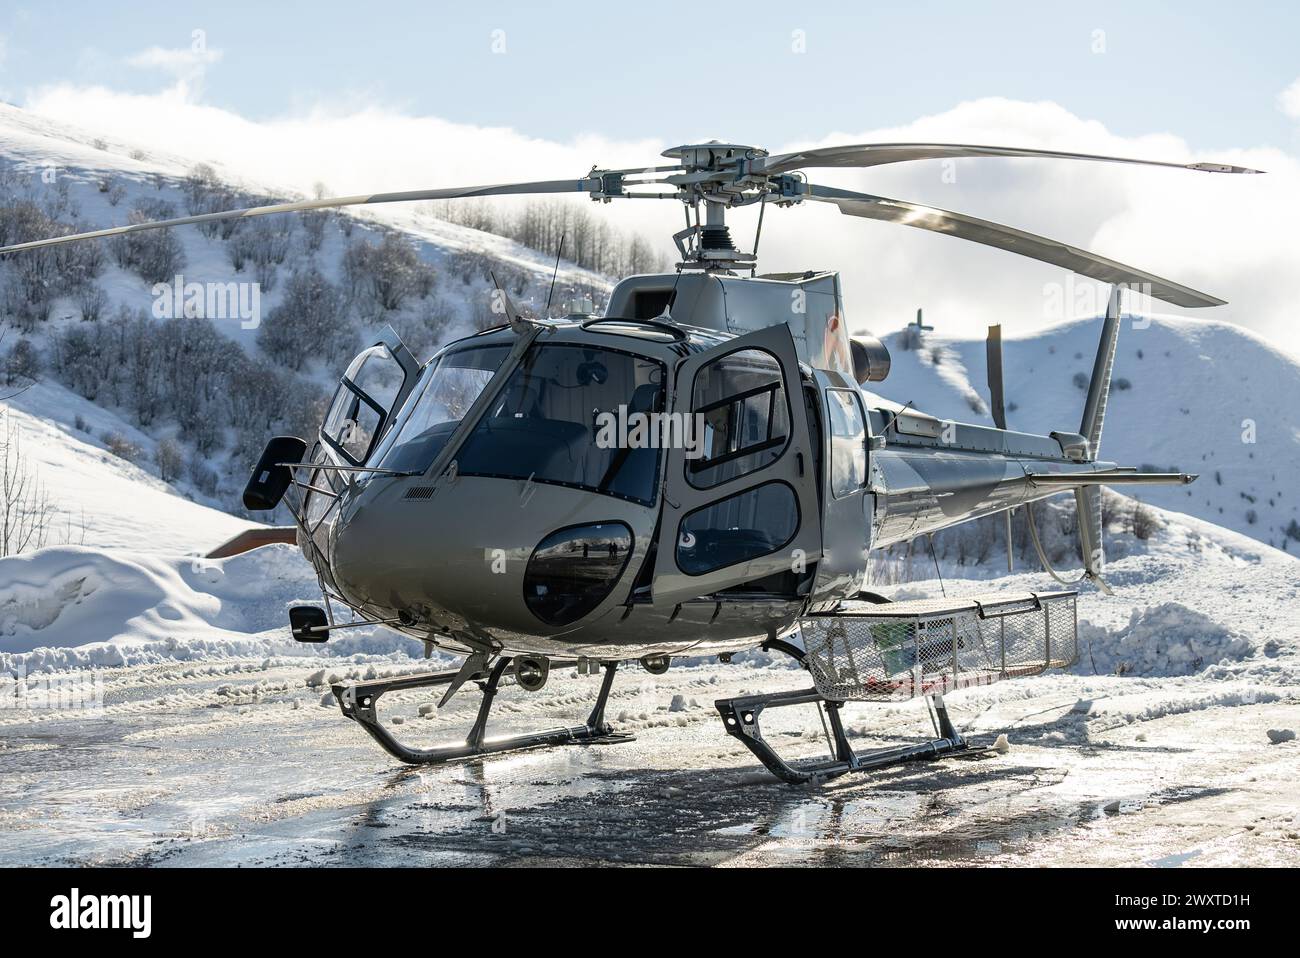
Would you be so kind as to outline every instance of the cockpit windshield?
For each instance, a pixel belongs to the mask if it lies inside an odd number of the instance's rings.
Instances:
[[[660,452],[651,415],[663,411],[665,369],[662,363],[619,350],[574,344],[533,345],[519,362],[456,453],[457,474],[528,480],[580,488],[646,504],[654,502]],[[427,471],[508,355],[509,345],[469,347],[446,354],[423,377],[396,426],[394,438],[378,463],[382,468],[402,472]]]
[[[663,411],[665,367],[659,362],[618,350],[573,344],[532,345],[456,455],[458,474],[520,479],[580,488],[646,504],[654,503],[660,447],[652,415]]]
[[[510,352],[509,345],[481,345],[454,350],[443,355],[433,367],[426,370],[417,386],[417,393],[406,403],[394,440],[378,464],[383,468],[399,472],[422,472],[427,470]]]

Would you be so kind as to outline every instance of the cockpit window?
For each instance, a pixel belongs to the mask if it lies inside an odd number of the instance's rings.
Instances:
[[[665,371],[662,363],[617,350],[557,343],[532,347],[513,371],[498,396],[456,454],[458,474],[520,479],[580,488],[644,504],[654,503],[659,465],[658,419],[650,414],[662,412]]]
[[[321,430],[321,436],[331,447],[354,465],[364,463],[390,412],[404,382],[405,372],[388,347],[380,344],[363,351],[350,364],[332,401]]]
[[[833,497],[840,498],[852,494],[866,483],[866,431],[860,395],[853,391],[832,389],[826,392],[831,440],[831,483]]]
[[[687,480],[697,488],[710,488],[764,468],[780,457],[788,441],[790,420],[781,367],[775,356],[759,349],[747,349],[726,354],[702,367],[696,374],[692,395],[692,410],[703,418],[702,455],[687,463]]]
[[[379,463],[383,468],[401,472],[423,472],[427,470],[510,352],[508,345],[470,347],[449,352],[440,357],[435,365],[425,371],[413,397],[407,402],[393,442]]]

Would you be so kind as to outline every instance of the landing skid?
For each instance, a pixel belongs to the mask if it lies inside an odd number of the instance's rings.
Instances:
[[[930,759],[967,749],[969,745],[953,727],[941,694],[927,696],[937,738],[923,743],[875,749],[859,753],[853,749],[844,730],[840,714],[843,703],[825,699],[815,688],[716,700],[715,705],[729,734],[737,738],[777,777],[790,784],[802,784],[814,781],[822,781],[851,772],[871,771],[903,763]],[[765,709],[815,703],[821,714],[833,757],[826,761],[792,765],[781,758],[762,734],[760,716]],[[803,662],[804,652],[786,642],[778,640],[764,644],[764,648],[781,650]]]
[[[617,666],[616,662],[604,663],[605,672],[596,702],[585,724],[491,739],[486,738],[487,720],[501,680],[511,665],[510,657],[500,657],[490,670],[485,669],[468,677],[481,688],[482,699],[474,722],[464,742],[426,748],[414,748],[401,744],[378,719],[377,702],[387,691],[449,685],[460,672],[454,670],[331,686],[343,715],[359,723],[389,754],[408,765],[439,764],[491,754],[568,744],[606,744],[633,740],[633,736],[615,733],[604,719],[605,709]],[[551,667],[567,667],[577,663],[556,661]]]

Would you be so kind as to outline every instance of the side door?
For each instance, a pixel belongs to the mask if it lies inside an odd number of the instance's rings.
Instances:
[[[310,462],[357,467],[368,461],[416,382],[419,370],[418,361],[390,326],[374,345],[364,350],[350,362],[331,401],[310,453]],[[305,534],[315,546],[314,566],[329,581],[328,567],[323,558],[340,498],[356,477],[356,473],[317,468],[309,473],[308,488],[302,507]]]
[[[812,612],[860,592],[866,572],[873,498],[868,493],[868,430],[865,408],[860,390],[846,377],[818,370],[814,372],[822,416],[824,541],[822,558],[812,592]]]
[[[657,554],[651,592],[654,605],[671,605],[771,575],[806,569],[821,558],[821,527],[814,457],[794,341],[783,324],[761,329],[680,361],[675,371],[670,411],[678,414],[689,441],[668,443]]]
[[[418,373],[418,362],[394,331],[388,327],[378,342],[355,357],[349,365],[331,402],[320,431],[320,438],[340,465],[361,466],[366,462],[413,387]]]

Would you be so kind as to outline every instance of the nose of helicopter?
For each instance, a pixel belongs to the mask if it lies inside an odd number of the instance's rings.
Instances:
[[[330,566],[337,586],[348,600],[443,628],[462,629],[467,625],[527,634],[553,634],[601,614],[627,590],[619,585],[634,578],[633,555],[643,550],[653,529],[653,510],[556,486],[481,477],[463,477],[437,488],[421,480],[373,479],[342,510],[331,535]]]

